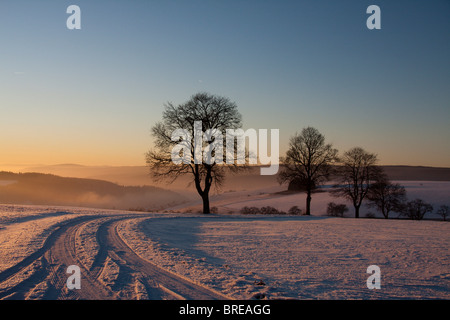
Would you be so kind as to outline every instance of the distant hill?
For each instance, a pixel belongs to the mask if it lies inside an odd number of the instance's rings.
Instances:
[[[69,177],[93,179],[108,181],[118,184],[131,186],[144,185],[155,185],[150,177],[148,168],[144,166],[87,166],[72,164],[62,164],[58,165],[53,165],[29,167],[22,168],[19,172],[35,172],[52,174],[65,177]],[[11,170],[16,172],[18,170]]]
[[[450,181],[450,168],[438,167],[411,166],[410,166],[382,166],[384,170],[391,180],[400,180],[433,181]]]
[[[34,173],[15,173],[2,171],[0,174],[0,203],[28,204],[43,205],[61,205],[116,209],[121,209],[158,210],[168,206],[182,203],[185,199],[178,193],[153,186],[122,186],[111,182],[93,179],[75,178],[70,178],[62,177],[50,174]]]
[[[73,164],[56,165],[22,168],[21,172],[32,172],[47,173],[67,177],[72,177],[94,179],[109,181],[117,184],[133,186],[138,185],[158,185],[150,178],[148,167],[142,166],[85,166]],[[406,180],[413,181],[417,180],[424,181],[450,181],[450,168],[440,167],[409,166],[399,165],[384,165],[383,167],[391,180]],[[249,176],[259,176],[259,167],[255,167],[245,173],[240,173],[232,177],[232,181],[240,183],[248,187],[252,184],[248,180]],[[184,191],[189,180],[181,178],[178,182],[168,186],[171,190]],[[257,180],[256,184],[276,182],[276,176],[268,176],[262,177],[260,176]],[[228,178],[225,184],[230,182]]]

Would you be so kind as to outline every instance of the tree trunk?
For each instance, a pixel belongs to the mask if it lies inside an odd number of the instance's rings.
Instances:
[[[203,205],[203,213],[205,214],[209,214],[210,212],[209,193],[205,193],[202,195]]]
[[[306,211],[305,215],[310,215],[311,211],[311,190],[307,190],[306,207]]]
[[[205,179],[205,185],[203,190],[202,191],[200,180],[199,165],[195,163],[194,176],[194,180],[197,192],[201,196],[203,203],[203,213],[205,214],[209,214],[210,212],[209,193],[211,186],[213,180],[211,174],[212,167],[207,167],[207,173]]]
[[[360,206],[355,206],[355,218],[359,218],[359,212]]]
[[[211,187],[212,182],[212,178],[211,173],[212,168],[213,167],[209,166],[207,168],[207,173],[205,177],[205,186],[202,194],[203,206],[203,213],[206,214],[210,214],[210,213],[209,192]]]

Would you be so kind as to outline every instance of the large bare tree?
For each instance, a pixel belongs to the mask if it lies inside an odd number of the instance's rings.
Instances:
[[[197,93],[186,102],[177,106],[167,102],[160,122],[156,123],[151,130],[155,145],[146,155],[146,163],[150,168],[150,172],[157,181],[164,180],[171,182],[184,175],[191,175],[195,187],[203,202],[203,213],[210,213],[209,193],[213,185],[220,186],[225,178],[225,165],[219,163],[222,161],[206,161],[200,153],[199,161],[198,146],[194,140],[200,132],[197,124],[201,123],[200,131],[221,133],[224,138],[226,134],[226,129],[237,129],[242,127],[242,117],[237,108],[236,104],[227,98],[207,93]],[[226,152],[219,152],[214,148],[224,144],[216,135],[211,137],[211,141],[205,141],[204,136],[200,136],[200,148],[210,150],[210,155],[222,158]],[[177,163],[173,161],[173,148],[184,143],[188,151],[182,154],[184,160]],[[185,140],[172,136],[180,129],[186,130]],[[241,166],[234,164],[227,167],[237,171]]]
[[[376,165],[378,160],[376,154],[370,153],[360,147],[356,147],[345,152],[340,161],[342,165],[337,169],[339,183],[335,185],[333,190],[331,191],[332,195],[339,197],[343,197],[351,201],[355,210],[355,218],[359,218],[360,207],[363,201],[367,196],[372,184],[380,180],[382,173],[382,169]]]
[[[295,180],[301,182],[307,193],[306,202],[306,215],[311,215],[311,208],[312,190],[320,184],[329,179],[333,168],[332,164],[338,159],[338,150],[333,148],[331,144],[325,144],[325,137],[315,128],[311,127],[307,127],[302,130],[300,134],[295,134],[290,140],[289,148],[283,161],[284,165],[279,174],[278,179],[280,183],[289,182]]]

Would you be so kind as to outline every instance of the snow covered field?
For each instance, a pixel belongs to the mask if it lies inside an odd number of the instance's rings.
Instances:
[[[219,209],[219,214],[207,215],[183,212],[195,209],[196,203],[174,208],[180,212],[164,213],[150,213],[67,207],[58,207],[15,205],[0,205],[0,299],[287,299],[450,299],[450,256],[448,248],[450,237],[450,226],[449,222],[428,220],[331,218],[323,215],[327,201],[337,201],[325,192],[313,194],[313,216],[279,216],[243,215],[236,213],[244,206],[259,206],[270,205],[285,211],[293,205],[304,206],[303,194],[279,194],[276,186],[269,186],[264,189],[225,192],[212,197],[212,205]],[[420,197],[436,207],[447,202],[450,189],[450,182],[422,182],[403,182],[410,198]],[[65,284],[68,277],[66,270],[72,263],[81,267],[82,289],[69,291]],[[381,268],[381,289],[369,290],[365,283],[369,275],[366,271],[371,264]]]
[[[147,259],[155,261],[163,267],[239,299],[262,297],[274,299],[450,299],[450,256],[448,248],[450,225],[444,222],[430,221],[412,221],[369,219],[350,219],[319,217],[263,217],[236,216],[192,217],[174,216],[136,221],[135,225],[128,225],[124,234],[128,244]],[[366,272],[368,266],[376,264],[381,268],[382,286],[380,290],[369,290],[365,284],[369,276]],[[150,242],[149,246],[142,245]]]

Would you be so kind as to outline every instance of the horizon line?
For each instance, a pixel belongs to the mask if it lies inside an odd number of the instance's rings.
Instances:
[[[121,164],[117,165],[111,164],[91,164],[69,163],[58,163],[54,164],[0,164],[0,171],[4,171],[2,167],[21,167],[24,169],[29,169],[45,167],[64,167],[64,166],[68,167],[72,166],[81,167],[104,167],[102,168],[108,167],[112,168],[117,167],[148,167],[144,164],[140,165],[136,164]],[[437,168],[450,169],[450,166],[442,166],[422,165],[400,164],[377,164],[377,166],[390,167],[410,167],[433,168]],[[247,166],[254,167],[266,167],[270,165],[254,164],[247,164]],[[283,163],[278,163],[278,165],[283,165]]]

